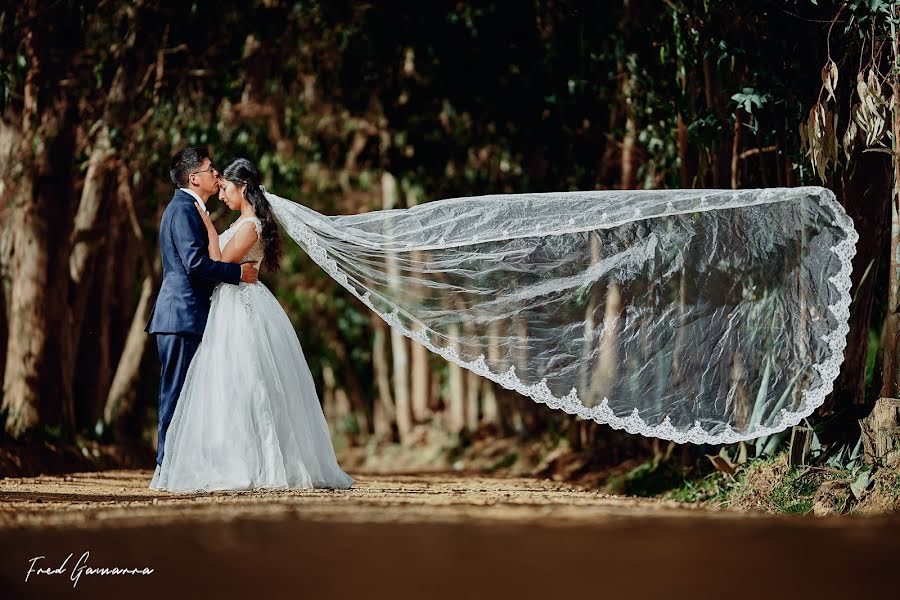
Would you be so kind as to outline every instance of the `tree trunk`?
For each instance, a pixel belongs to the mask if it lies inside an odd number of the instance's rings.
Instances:
[[[0,391],[4,380],[8,339],[9,339],[9,304],[7,293],[11,283],[12,253],[13,230],[11,226],[10,189],[9,185],[3,185],[0,189]],[[17,156],[19,146],[21,142],[21,132],[19,126],[5,122],[0,117],[0,183],[10,181],[10,173],[12,168],[16,163],[13,157]]]
[[[416,423],[426,422],[430,415],[428,406],[429,392],[429,350],[424,346],[418,343],[412,343],[411,348],[411,405],[413,418]],[[418,326],[413,329],[419,330]]]
[[[482,384],[482,394],[483,398],[482,415],[482,422],[494,425],[500,428],[501,422],[498,398],[495,389],[495,383],[489,379],[485,378]],[[488,325],[487,330],[487,353],[488,363],[496,370],[500,364],[500,350],[496,341],[499,334],[499,323],[493,318]]]
[[[885,204],[884,199],[890,196],[890,165],[883,154],[858,152],[853,158],[854,168],[843,180],[841,190],[842,202],[853,221],[859,236],[852,274],[852,302],[850,308],[850,326],[840,374],[834,385],[834,391],[826,399],[820,414],[827,415],[844,410],[851,410],[850,419],[832,419],[824,440],[834,436],[847,441],[858,433],[854,422],[866,413],[865,404],[866,367],[869,345],[869,334],[876,291],[879,287],[877,276],[884,248],[889,236],[890,202]]]
[[[344,436],[357,437],[346,428],[347,419],[352,417],[352,409],[348,395],[345,389],[338,385],[333,368],[330,364],[324,362],[322,366],[323,390],[323,396],[322,401],[323,411],[332,434]]]
[[[891,24],[891,33],[894,64],[894,71],[890,79],[892,85],[893,99],[892,122],[892,148],[893,186],[890,198],[892,220],[890,250],[890,267],[887,320],[885,326],[885,337],[881,345],[885,348],[884,359],[884,379],[881,393],[882,397],[900,397],[900,314],[898,314],[898,296],[900,296],[900,275],[898,271],[900,267],[900,73],[900,44],[895,25]],[[897,10],[892,6],[892,14]]]
[[[393,361],[393,385],[398,433],[401,443],[406,443],[409,439],[412,428],[412,413],[410,405],[409,344],[409,340],[400,332],[391,327],[391,353]]]
[[[395,413],[393,400],[391,392],[387,343],[387,325],[378,315],[372,314],[373,332],[373,348],[372,361],[378,392],[373,413],[374,434],[380,439],[393,439],[393,425]]]
[[[411,409],[414,422],[419,423],[425,422],[428,418],[430,413],[428,406],[429,394],[429,350],[420,343],[411,343]],[[406,194],[408,208],[418,205],[418,198],[415,192],[411,190]],[[412,260],[414,264],[422,265],[426,256],[423,251],[413,251]],[[416,284],[412,292],[418,297],[427,293],[425,286]],[[418,331],[422,329],[418,324],[413,324],[413,330]]]
[[[449,393],[447,400],[447,406],[448,428],[452,433],[457,434],[461,432],[466,425],[465,410],[465,394],[463,368],[456,363],[448,361]],[[460,348],[457,341],[460,334],[458,325],[454,324],[448,327],[448,336],[451,340],[451,345],[458,353]]]
[[[480,408],[481,376],[469,370],[466,370],[466,401],[465,414],[466,430],[473,431],[477,429],[480,417]]]
[[[864,449],[864,459],[866,463],[872,464],[880,460],[887,464],[895,464],[900,456],[900,399],[892,398],[879,398],[871,414],[859,421]]]
[[[4,376],[6,357],[6,352],[8,336],[8,325],[7,308],[5,288],[4,282],[2,276],[0,276],[0,381],[2,381]]]
[[[144,274],[139,299],[120,358],[116,367],[106,400],[103,416],[105,427],[124,439],[140,430],[141,413],[139,405],[138,385],[140,374],[140,367],[150,336],[144,331],[152,310],[152,303],[157,291],[161,267],[159,260],[151,260],[136,211],[130,185],[127,166],[120,163],[117,174],[118,182],[117,191],[121,209],[126,213],[132,234],[140,251],[141,263]]]
[[[24,171],[13,185],[11,213],[12,253],[8,343],[4,379],[3,410],[7,411],[5,429],[12,437],[19,437],[40,425],[59,426],[64,433],[74,429],[74,405],[63,396],[60,384],[63,380],[60,336],[65,329],[65,308],[68,303],[68,270],[72,167],[74,162],[75,105],[67,95],[68,89],[58,82],[68,78],[75,51],[79,44],[80,32],[72,29],[80,22],[71,5],[63,4],[49,11],[40,10],[36,3],[30,1],[22,8],[23,42],[27,66],[22,115],[22,139],[19,156]]]
[[[152,276],[147,274],[142,282],[140,298],[126,340],[124,349],[119,359],[106,401],[103,415],[105,426],[121,439],[127,439],[139,429],[140,417],[138,402],[138,385],[140,373],[140,366],[150,337],[144,330],[152,309],[152,300],[155,294],[156,285]]]
[[[740,182],[740,158],[739,160],[741,141],[741,108],[735,109],[735,121],[733,127],[732,149],[731,156],[731,189],[738,189]]]
[[[101,127],[90,155],[88,168],[74,222],[72,253],[69,258],[69,270],[71,297],[67,310],[67,325],[63,338],[63,378],[61,383],[66,399],[74,404],[77,395],[84,401],[76,409],[76,423],[84,424],[100,391],[85,397],[78,393],[87,389],[76,390],[76,375],[85,362],[84,350],[89,350],[91,364],[96,364],[98,356],[95,352],[105,344],[98,330],[108,327],[108,313],[104,298],[108,279],[113,275],[107,270],[101,271],[99,277],[95,277],[96,265],[105,250],[107,257],[115,255],[109,238],[115,234],[115,229],[108,220],[109,212],[103,205],[110,200],[111,194],[105,190],[109,168],[108,161],[111,153],[108,129]],[[87,318],[89,331],[94,328],[89,339],[82,335]],[[93,377],[89,377],[89,387],[94,388]]]
[[[582,351],[582,361],[580,377],[579,396],[582,403],[589,408],[596,404],[593,393],[591,360],[594,350],[595,325],[594,316],[597,307],[599,290],[593,288],[585,310]],[[596,231],[590,231],[591,265],[597,264],[601,257],[601,247],[599,235]]]
[[[637,141],[637,126],[632,104],[633,82],[630,74],[624,73],[625,81],[623,88],[625,108],[625,131],[622,146],[620,189],[634,189],[636,185],[636,169],[635,148]]]
[[[115,58],[120,62],[106,96],[106,104],[91,147],[87,171],[74,221],[72,236],[73,243],[69,262],[72,296],[68,309],[68,327],[64,339],[63,388],[67,398],[74,404],[75,374],[87,303],[93,289],[95,265],[103,249],[108,255],[114,252],[109,240],[117,231],[110,221],[109,206],[116,197],[107,188],[116,185],[110,129],[123,127],[123,108],[127,103],[127,71],[123,55],[134,46],[136,37],[133,27]],[[88,403],[88,410],[103,403],[107,393],[105,388],[95,390]],[[109,328],[107,305],[100,303],[100,327]],[[108,338],[102,336],[99,340],[100,348],[107,351],[107,363],[98,365],[101,370],[108,365]],[[112,284],[112,273],[107,272],[103,278],[104,293],[109,297],[108,286]]]
[[[590,397],[601,399],[608,395],[614,385],[619,365],[619,359],[618,346],[622,306],[620,284],[614,283],[608,286],[606,297],[603,327],[600,343],[600,352],[591,377],[591,387],[589,393]]]
[[[391,342],[391,352],[393,364],[393,392],[395,415],[399,438],[401,443],[406,443],[410,436],[412,428],[412,413],[410,405],[408,342],[406,337],[396,329],[390,328]],[[382,176],[382,191],[383,209],[388,210],[395,208],[399,203],[399,193],[396,180],[393,175],[385,171]],[[397,261],[397,256],[392,252],[387,255],[387,268],[390,286],[397,291],[401,285]]]
[[[687,189],[691,187],[695,170],[688,142],[688,128],[681,113],[677,115],[677,132],[679,160],[679,166],[680,184],[683,189]]]

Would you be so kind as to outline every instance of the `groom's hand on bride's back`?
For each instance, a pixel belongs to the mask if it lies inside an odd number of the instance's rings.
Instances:
[[[258,282],[258,273],[257,262],[246,262],[241,264],[241,274],[240,281],[253,284]]]

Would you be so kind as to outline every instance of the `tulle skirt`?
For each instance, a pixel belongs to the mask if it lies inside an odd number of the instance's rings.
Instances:
[[[277,300],[262,283],[241,285],[221,284],[213,292],[207,325],[201,342],[190,366],[166,436],[163,463],[158,466],[150,484],[151,489],[181,492],[228,490],[316,488],[348,489],[354,480],[339,467],[311,374],[292,324]]]

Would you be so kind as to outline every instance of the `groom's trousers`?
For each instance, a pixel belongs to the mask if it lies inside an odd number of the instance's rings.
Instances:
[[[156,338],[159,357],[162,365],[160,382],[158,412],[158,439],[157,464],[161,465],[163,460],[166,434],[185,380],[186,373],[201,341],[201,337],[189,334],[156,334]]]

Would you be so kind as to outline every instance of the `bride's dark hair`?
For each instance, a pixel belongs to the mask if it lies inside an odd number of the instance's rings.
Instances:
[[[245,196],[253,208],[256,216],[262,223],[262,237],[265,250],[264,266],[271,272],[277,271],[282,253],[281,240],[278,231],[278,227],[273,215],[270,205],[264,194],[261,186],[259,173],[255,165],[246,158],[236,158],[231,160],[223,167],[221,177],[227,180],[240,185],[246,185]]]

